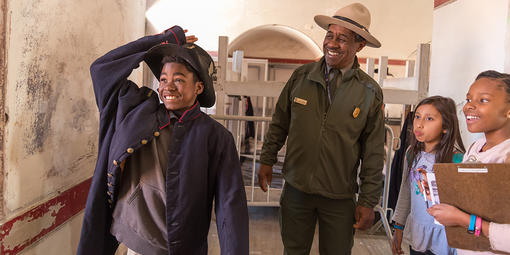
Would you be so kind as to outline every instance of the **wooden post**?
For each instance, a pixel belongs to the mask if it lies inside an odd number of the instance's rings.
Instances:
[[[263,96],[262,101],[262,117],[266,117],[267,101],[267,97],[265,96]],[[263,76],[264,83],[268,81],[269,71],[268,73],[269,65],[267,61],[264,66],[263,74],[264,78]],[[266,124],[265,122],[261,122],[261,141],[264,142],[266,126]],[[257,142],[255,139],[255,147],[254,149],[256,152],[257,148]]]
[[[406,63],[406,68],[405,77],[412,77],[414,76],[415,62],[414,60],[407,60]]]
[[[216,115],[225,115],[225,99],[226,95],[225,95],[223,86],[226,79],[227,71],[227,60],[228,54],[227,50],[228,42],[228,37],[224,36],[220,36],[219,39],[218,49],[218,53],[217,80],[215,85],[216,97]]]
[[[373,58],[367,58],[366,67],[366,72],[369,76],[373,78],[374,76],[375,63],[375,59]]]
[[[385,86],[383,84],[383,83],[387,76],[387,71],[388,57],[386,56],[382,56],[379,58],[378,71],[378,82],[381,87]]]
[[[417,57],[417,67],[416,67],[418,78],[417,76],[418,88],[418,100],[420,101],[428,96],[429,83],[430,59],[430,44],[419,44],[418,48]]]

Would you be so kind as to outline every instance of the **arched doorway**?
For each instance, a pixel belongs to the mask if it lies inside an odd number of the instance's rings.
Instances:
[[[321,57],[323,53],[320,47],[309,37],[305,34],[293,28],[287,26],[275,24],[269,24],[256,27],[246,31],[240,35],[229,44],[228,51],[230,56],[234,50],[244,50],[244,57],[255,58],[259,58],[289,60],[292,64],[293,60],[315,60]]]

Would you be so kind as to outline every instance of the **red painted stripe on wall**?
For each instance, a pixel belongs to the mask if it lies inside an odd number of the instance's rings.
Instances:
[[[268,59],[269,64],[270,63],[275,63],[296,64],[304,64],[314,62],[319,60],[313,60],[293,59],[272,58],[265,58],[251,57],[247,57],[245,58],[262,59]],[[394,59],[389,59],[388,61],[388,65],[396,65],[405,66],[406,64],[406,60]],[[367,58],[361,57],[358,60],[360,64],[364,64],[367,62]],[[379,59],[375,59],[375,64],[379,64]]]
[[[40,204],[36,206],[32,209],[22,214],[11,219],[0,226],[0,254],[9,255],[14,255],[20,253],[25,248],[41,239],[47,234],[64,223],[69,219],[84,209],[91,182],[90,178],[69,189],[61,193],[54,198]],[[47,225],[35,224],[38,220],[42,222],[47,222],[48,217],[53,220]]]
[[[457,1],[455,0],[434,0],[434,8],[437,8],[443,6],[452,2]]]
[[[275,58],[263,58],[251,57],[247,57],[245,58],[263,59],[267,59],[269,63],[275,63],[294,64],[305,64],[317,61],[317,60],[298,59],[293,59]]]
[[[253,57],[247,56],[244,58],[261,59],[267,59],[269,63],[273,63],[294,64],[305,64],[317,61],[318,60],[297,59],[275,58],[269,58]],[[398,59],[389,59],[388,61],[388,65],[394,65],[405,66],[406,64],[406,60]],[[361,57],[359,58],[358,59],[359,63],[364,64],[366,63],[367,59],[368,58]],[[217,52],[215,51],[206,51],[212,56],[218,56]],[[375,58],[375,63],[378,64],[379,60]]]
[[[405,66],[406,64],[406,60],[392,59],[388,59],[388,65],[398,65]],[[358,58],[359,63],[362,64],[366,64],[367,60],[367,58],[366,58],[360,57],[362,58]],[[379,64],[379,59],[375,59],[375,64]]]

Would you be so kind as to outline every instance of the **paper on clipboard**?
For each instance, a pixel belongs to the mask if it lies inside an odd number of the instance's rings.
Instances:
[[[484,167],[480,168],[470,168],[462,167],[458,167],[458,172],[461,173],[488,173],[488,169]]]
[[[427,178],[427,183],[428,183],[427,187],[424,187],[427,189],[426,193],[428,193],[428,197],[430,198],[430,206],[441,203],[440,202],[439,195],[437,185],[436,178],[434,173],[429,172],[429,173],[426,174]],[[439,225],[443,225],[440,223],[434,219],[434,223]]]
[[[432,205],[439,204],[440,202],[437,185],[436,179],[434,173],[427,173],[427,178],[429,191]]]

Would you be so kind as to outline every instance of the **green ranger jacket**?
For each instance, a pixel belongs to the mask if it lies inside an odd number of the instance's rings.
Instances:
[[[295,70],[280,94],[263,146],[260,160],[263,165],[274,165],[277,161],[277,153],[288,139],[283,170],[284,179],[296,188],[306,193],[315,194],[334,199],[344,199],[353,198],[358,190],[357,179],[358,168],[361,162],[359,176],[361,183],[359,191],[358,204],[367,207],[373,207],[378,203],[382,189],[382,172],[384,156],[384,135],[383,96],[382,91],[377,82],[360,69],[356,58],[351,69],[336,80],[336,91],[331,105],[329,107],[326,83],[324,77],[326,65],[324,57],[320,61],[304,65]]]

